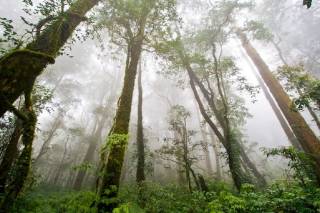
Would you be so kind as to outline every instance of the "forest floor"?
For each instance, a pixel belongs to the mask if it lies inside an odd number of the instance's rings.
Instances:
[[[223,182],[212,182],[208,183],[209,192],[193,191],[191,194],[188,189],[174,184],[169,184],[165,185],[152,182],[146,182],[141,190],[142,193],[138,196],[136,184],[126,184],[122,186],[118,198],[119,208],[115,209],[113,213],[141,213],[145,212],[158,213],[206,213],[236,213],[280,212],[314,213],[320,212],[320,189],[310,184],[302,185],[297,181],[278,181],[261,190],[255,190],[253,186],[245,184],[240,192],[235,191],[231,185]],[[46,185],[48,186],[38,186],[22,195],[15,203],[12,212],[19,213],[35,212],[40,213],[44,212],[47,213],[79,213],[96,212],[93,204],[96,197],[94,191],[73,191]]]

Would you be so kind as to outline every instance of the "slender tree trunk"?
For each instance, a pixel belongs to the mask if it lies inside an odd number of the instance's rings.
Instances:
[[[191,88],[194,94],[196,100],[199,106],[200,111],[202,115],[214,132],[227,151],[228,157],[228,162],[232,178],[234,182],[237,189],[240,190],[242,184],[249,181],[244,173],[241,168],[240,156],[238,152],[237,144],[234,140],[229,129],[224,127],[224,132],[223,136],[217,127],[212,121],[206,112],[202,102],[195,86],[195,75],[188,60],[183,52],[179,52],[181,60],[182,59],[184,67],[186,68],[189,77],[190,83]]]
[[[317,115],[308,103],[306,107],[311,116],[312,116],[313,120],[316,124],[319,130],[320,130],[320,123],[319,119]],[[302,91],[298,88],[297,87],[297,91],[300,97],[304,95],[303,94]]]
[[[137,154],[138,159],[137,163],[136,180],[138,184],[141,184],[145,179],[145,173],[144,169],[145,161],[144,144],[143,125],[143,113],[142,109],[143,99],[142,80],[142,74],[141,59],[140,61],[139,71],[138,78],[138,105],[137,134],[137,141],[136,139],[137,147]]]
[[[0,211],[8,212],[11,207],[13,202],[22,190],[26,180],[29,173],[31,163],[32,147],[34,136],[36,125],[37,118],[32,106],[31,97],[31,89],[25,93],[25,105],[22,113],[23,113],[22,127],[23,129],[22,142],[24,147],[17,161],[15,172],[15,176],[12,181],[5,190],[5,194],[4,198],[0,202]]]
[[[312,117],[318,128],[320,131],[320,122],[319,118],[312,108],[308,105],[307,108],[308,111]]]
[[[221,164],[219,154],[219,147],[218,147],[219,145],[215,139],[213,134],[211,133],[209,133],[213,147],[214,152],[215,156],[216,166],[216,179],[218,180],[222,180]]]
[[[48,136],[44,142],[43,143],[41,147],[39,152],[34,161],[34,163],[36,166],[39,162],[41,158],[48,150],[51,142],[56,132],[61,124],[61,121],[62,115],[60,112],[57,117],[56,117],[54,122],[52,126]]]
[[[126,138],[128,134],[129,123],[131,112],[132,99],[138,63],[141,55],[143,38],[144,36],[144,30],[143,28],[140,36],[129,45],[128,52],[130,60],[127,67],[126,67],[122,92],[118,102],[118,106],[113,125],[109,133],[107,142],[109,147],[107,161],[104,157],[104,153],[102,156],[102,176],[98,184],[98,193],[100,200],[98,203],[98,212],[111,212],[115,208],[117,204],[112,202],[107,205],[105,203],[106,199],[113,198],[117,196],[120,180],[122,166],[127,145],[127,140]]]
[[[4,156],[0,166],[0,194],[4,194],[6,185],[8,179],[9,173],[12,167],[13,163],[16,158],[18,154],[18,143],[22,133],[22,124],[21,122],[17,117],[15,125],[15,128],[12,134],[8,145],[6,148]]]
[[[200,109],[200,111],[204,118],[215,133],[219,139],[220,141],[224,146],[228,154],[228,162],[233,181],[239,191],[243,182],[243,177],[244,175],[241,169],[239,156],[237,156],[233,155],[238,153],[233,153],[234,148],[236,148],[233,142],[229,140],[230,138],[225,139],[219,131],[215,124],[213,123],[208,115],[205,110],[197,91],[195,87],[193,79],[190,78],[190,84]]]
[[[201,124],[201,121],[199,109],[197,111],[197,116],[199,123],[199,125],[201,136],[203,140],[204,145],[203,150],[205,154],[205,160],[207,169],[209,176],[212,176],[213,173],[212,166],[210,158],[209,146],[208,141],[207,133],[203,128]],[[206,127],[206,125],[203,126]]]
[[[93,163],[94,155],[100,140],[102,132],[103,129],[107,120],[108,117],[105,113],[102,118],[98,125],[97,129],[96,129],[94,134],[92,135],[90,143],[85,156],[82,162],[82,164],[89,163]],[[74,184],[73,188],[77,190],[81,189],[82,184],[86,174],[86,173],[87,172],[82,170],[77,173]]]
[[[26,46],[26,49],[14,51],[4,56],[0,59],[0,117],[2,117],[5,112],[8,111],[9,105],[13,103],[24,91],[31,89],[35,80],[41,73],[44,68],[49,64],[54,62],[54,58],[58,55],[59,51],[70,37],[77,26],[85,19],[84,17],[87,12],[99,2],[99,0],[77,0],[64,14],[59,16],[51,23],[48,26],[34,41]]]
[[[58,166],[57,171],[55,174],[53,181],[53,184],[56,185],[57,185],[59,178],[61,178],[63,165],[65,161],[65,159],[67,155],[67,146],[69,138],[68,138],[66,143],[65,144],[64,152],[61,160]]]
[[[320,182],[320,141],[308,125],[304,119],[299,112],[293,111],[291,108],[291,101],[289,97],[280,84],[278,80],[274,77],[272,73],[266,64],[254,48],[247,39],[245,34],[239,31],[238,35],[242,42],[243,47],[256,66],[260,74],[276,101],[277,101],[278,105],[286,118],[290,126],[305,152],[312,155],[316,162],[316,172],[318,179],[319,184]]]
[[[246,153],[242,145],[240,143],[240,152],[241,158],[243,161],[247,166],[256,178],[257,181],[257,185],[260,187],[264,187],[268,184],[267,183],[264,176],[259,172],[256,166],[250,159]]]
[[[272,40],[273,41],[271,41],[274,46],[276,49],[281,60],[284,65],[288,65],[288,64],[286,60],[283,55],[282,51],[278,43]],[[317,126],[320,130],[320,123],[319,119],[317,115],[312,108],[308,105],[306,106],[308,107],[306,107],[308,111],[312,117],[314,121],[317,125]],[[302,96],[302,93],[300,89],[298,87],[297,90],[300,97]],[[301,150],[301,147],[300,148]]]
[[[280,47],[278,43],[273,40],[271,41],[274,46],[276,49],[281,60],[284,65],[288,65],[288,64],[284,57]]]
[[[274,112],[278,120],[288,139],[292,146],[299,150],[301,150],[302,149],[298,141],[290,127],[287,121],[283,115],[277,104],[274,100],[265,84],[261,78],[261,77],[254,73],[263,91],[265,96]]]

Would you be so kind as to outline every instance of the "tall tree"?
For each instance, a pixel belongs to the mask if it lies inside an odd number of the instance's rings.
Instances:
[[[127,145],[129,121],[131,112],[132,98],[137,70],[137,68],[143,46],[152,43],[154,39],[161,37],[167,34],[167,30],[170,23],[175,20],[176,13],[175,8],[175,0],[166,1],[162,0],[138,0],[140,1],[124,0],[118,1],[112,0],[108,0],[105,5],[102,15],[104,22],[101,23],[102,26],[106,26],[110,31],[113,43],[127,47],[127,54],[123,87],[118,103],[118,106],[112,127],[108,135],[106,148],[101,155],[101,170],[102,175],[97,182],[99,199],[98,206],[98,212],[111,211],[117,204],[112,200],[105,201],[109,198],[113,198],[117,195],[124,156]],[[108,155],[105,154],[107,149]]]
[[[143,102],[143,98],[142,77],[142,70],[141,63],[140,61],[138,80],[138,106],[137,131],[136,141],[137,145],[137,156],[138,158],[137,163],[136,180],[138,184],[141,184],[145,179],[145,157],[144,144],[143,123],[143,112],[142,108]]]
[[[7,212],[10,208],[12,206],[13,202],[22,190],[23,187],[29,173],[31,163],[32,147],[36,125],[37,116],[33,108],[31,93],[31,89],[25,92],[24,106],[22,110],[19,110],[13,107],[9,109],[21,120],[23,129],[22,140],[23,147],[22,151],[17,160],[15,171],[15,176],[12,181],[8,185],[5,190],[4,196],[0,199],[0,211]]]
[[[44,68],[49,64],[54,63],[54,59],[58,56],[60,49],[62,48],[79,24],[86,19],[84,16],[90,10],[100,1],[98,0],[78,0],[72,4],[68,10],[62,12],[56,17],[52,17],[43,24],[42,25],[38,24],[40,28],[37,33],[36,38],[23,49],[15,50],[3,56],[0,60],[0,118],[7,111],[8,111],[16,99],[25,92],[32,89],[36,78],[40,75]],[[44,24],[48,26],[40,33],[40,31]]]
[[[311,154],[314,158],[316,162],[316,172],[320,184],[320,141],[308,125],[300,113],[296,111],[292,110],[291,106],[292,102],[290,98],[284,90],[278,80],[275,78],[267,65],[261,57],[256,50],[251,44],[244,33],[238,30],[238,35],[241,40],[243,47],[257,68],[262,78],[268,87],[273,96],[274,97],[287,120],[290,126],[301,145],[305,152]]]

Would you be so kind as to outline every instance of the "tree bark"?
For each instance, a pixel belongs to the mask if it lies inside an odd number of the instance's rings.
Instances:
[[[118,102],[118,108],[115,117],[113,125],[108,135],[109,139],[114,135],[118,135],[127,136],[128,134],[129,123],[131,112],[132,99],[138,63],[141,55],[143,38],[144,33],[144,29],[142,29],[143,33],[136,38],[128,48],[128,52],[130,59],[125,71],[124,82],[122,92]],[[108,151],[109,151],[107,159],[108,160],[104,159],[104,153],[101,160],[102,164],[102,176],[98,184],[98,193],[100,200],[98,203],[98,212],[111,212],[116,207],[117,203],[109,203],[107,206],[105,203],[106,199],[113,198],[117,196],[120,180],[122,166],[127,145],[127,141],[117,141],[118,144],[112,145],[112,142],[108,141],[107,143],[111,144]],[[121,140],[125,140],[123,137]]]
[[[238,31],[238,35],[242,43],[243,47],[257,68],[262,78],[268,87],[271,93],[277,102],[280,108],[303,149],[307,153],[314,157],[316,164],[316,172],[318,180],[320,184],[320,141],[308,125],[305,120],[300,113],[292,110],[291,107],[291,101],[289,97],[282,87],[277,79],[275,78],[267,65],[255,49],[250,43],[244,33]]]
[[[5,193],[5,189],[9,174],[10,171],[12,167],[14,161],[17,157],[18,153],[18,143],[22,133],[22,124],[21,122],[17,117],[15,125],[15,128],[12,134],[8,145],[6,148],[4,156],[0,166],[0,194],[1,194]]]
[[[3,104],[5,101],[11,104],[25,91],[31,89],[35,80],[41,73],[44,68],[49,64],[54,62],[54,58],[56,58],[61,48],[72,34],[75,29],[84,19],[85,14],[99,2],[99,0],[77,0],[64,14],[58,17],[51,23],[48,26],[35,40],[27,45],[26,49],[14,51],[4,56],[0,59],[0,118],[8,109],[8,105]]]
[[[22,141],[24,147],[17,161],[15,170],[16,174],[12,181],[5,190],[5,195],[0,203],[0,211],[8,212],[12,205],[14,200],[15,200],[22,190],[30,170],[32,153],[32,146],[36,127],[37,117],[33,109],[31,98],[31,89],[25,93],[25,105],[23,111],[20,115],[23,114],[22,127],[23,128]]]
[[[259,172],[256,166],[250,159],[246,153],[242,145],[240,143],[240,152],[241,158],[243,161],[247,166],[256,178],[257,181],[257,185],[260,187],[265,187],[267,184],[265,177]]]
[[[274,46],[276,49],[281,60],[283,64],[288,66],[288,64],[286,60],[283,55],[282,51],[278,43],[273,40],[271,41]],[[314,120],[314,121],[317,125],[317,126],[320,130],[320,123],[319,119],[317,115],[312,108],[308,105],[306,107],[308,111]],[[303,95],[301,90],[297,86],[297,91],[300,97]],[[296,148],[298,148],[294,146],[296,145],[292,145]],[[301,151],[301,147],[299,147],[300,149]]]
[[[265,96],[268,101],[278,120],[288,139],[292,146],[299,150],[303,149],[302,148],[293,132],[290,127],[287,121],[283,115],[277,104],[274,100],[265,84],[261,78],[261,77],[254,73],[260,85]]]
[[[137,137],[136,141],[137,145],[137,152],[138,158],[137,163],[136,180],[138,184],[141,184],[145,179],[145,173],[144,169],[145,161],[144,144],[143,125],[143,113],[142,109],[143,99],[142,78],[142,74],[141,59],[140,61],[139,71],[138,78],[138,106],[137,133]]]

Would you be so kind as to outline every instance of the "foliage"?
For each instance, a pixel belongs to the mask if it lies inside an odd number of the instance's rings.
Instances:
[[[120,188],[119,197],[121,203],[119,207],[114,210],[114,213],[136,213],[151,212],[155,213],[168,212],[178,212],[185,213],[189,212],[198,213],[243,213],[272,212],[305,213],[315,213],[320,211],[320,189],[311,186],[303,187],[297,182],[277,182],[271,185],[263,191],[254,191],[254,186],[247,184],[243,185],[240,193],[233,191],[231,185],[221,182],[209,182],[209,192],[203,192],[195,191],[191,194],[186,188],[172,184],[162,184],[150,182],[144,182],[142,190],[143,196],[146,204],[144,210],[138,207],[137,185],[133,184],[125,184]],[[26,213],[37,212],[64,212],[68,213],[83,212],[95,212],[94,208],[90,207],[95,198],[95,193],[84,191],[79,192],[65,191],[57,191],[57,188],[46,188],[39,188],[35,191],[27,193],[19,198],[14,205],[12,212]]]
[[[104,5],[100,12],[98,19],[97,29],[106,28],[109,30],[112,42],[120,46],[125,46],[138,38],[140,34],[144,31],[144,44],[151,46],[154,41],[166,37],[170,32],[170,24],[177,19],[176,8],[176,0],[119,0],[109,0],[105,1]]]
[[[293,182],[289,183],[284,183],[280,182],[274,184],[270,186],[262,192],[257,192],[253,191],[251,185],[244,185],[239,195],[226,191],[222,191],[213,201],[209,203],[209,212],[220,213],[224,212],[231,213],[245,213],[268,212],[294,212],[298,213],[305,212],[318,212],[320,209],[319,202],[320,190],[315,188],[303,188]]]
[[[12,24],[13,21],[9,19],[0,17],[0,30],[2,27],[3,31],[2,35],[0,38],[0,55],[2,55],[7,52],[8,47],[9,45],[9,49],[19,45],[20,43],[20,42],[17,36],[17,33],[14,28]],[[2,44],[4,43],[5,45]]]
[[[266,28],[262,22],[254,21],[250,21],[246,23],[246,25],[245,29],[252,34],[253,38],[259,40],[261,40],[269,42],[273,40],[274,38],[273,34],[272,34],[268,28]]]
[[[21,213],[44,212],[52,213],[56,212],[75,213],[88,213],[95,212],[94,208],[90,207],[92,203],[95,199],[95,193],[93,192],[81,191],[83,192],[71,192],[67,191],[63,192],[58,192],[47,187],[45,188],[40,188],[36,191],[30,192],[22,196],[16,201],[14,206],[12,210],[13,213]]]
[[[278,78],[285,81],[285,86],[286,90],[297,93],[298,97],[293,99],[293,108],[297,108],[298,110],[302,110],[306,107],[311,106],[315,104],[317,109],[320,110],[320,80],[316,79],[305,70],[302,64],[298,64],[300,65],[292,66],[286,65],[279,67],[277,72],[278,74]]]
[[[264,149],[265,154],[269,157],[270,156],[280,156],[285,158],[289,160],[288,162],[288,166],[293,172],[293,178],[297,180],[302,186],[306,186],[306,184],[315,182],[316,178],[314,173],[314,169],[315,163],[313,158],[307,154],[303,152],[299,151],[292,147],[288,148],[284,147],[282,148]]]
[[[107,148],[110,150],[115,147],[125,147],[127,145],[129,136],[126,134],[112,134],[108,136],[107,141]]]

